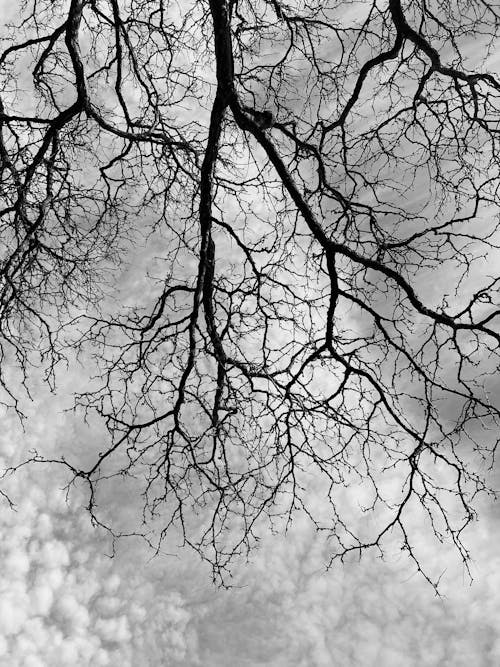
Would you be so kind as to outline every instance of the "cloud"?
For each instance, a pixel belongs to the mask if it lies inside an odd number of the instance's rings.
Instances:
[[[84,508],[86,497],[76,488],[66,500],[64,471],[50,466],[33,466],[4,482],[18,506],[15,513],[3,505],[0,520],[0,665],[8,667],[128,666],[306,667],[343,666],[488,667],[500,663],[500,643],[496,638],[500,617],[500,560],[492,537],[498,526],[498,509],[485,502],[481,510],[482,518],[469,533],[474,581],[472,585],[451,547],[429,540],[429,533],[416,514],[413,523],[420,556],[442,577],[443,600],[438,598],[394,542],[384,562],[374,553],[325,569],[332,546],[304,517],[297,516],[287,534],[274,536],[265,531],[258,550],[253,553],[249,564],[241,563],[234,570],[231,590],[218,590],[211,585],[210,573],[197,556],[170,543],[156,559],[141,541],[128,539],[118,542],[114,559],[109,537],[91,526]],[[0,455],[6,463],[23,458],[20,442],[27,448],[85,455],[101,441],[97,425],[86,428],[69,414],[60,415],[61,401],[39,391],[40,400],[32,407],[25,434],[13,418],[6,417],[0,445]],[[117,479],[114,493],[108,492],[109,511],[122,516],[137,509],[138,498],[124,491]],[[323,515],[325,508],[321,487],[316,487],[309,501]],[[74,386],[74,378],[68,376],[67,385]],[[353,502],[346,494],[343,503]]]

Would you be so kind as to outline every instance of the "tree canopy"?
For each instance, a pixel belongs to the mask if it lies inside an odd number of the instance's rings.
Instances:
[[[101,373],[75,401],[83,412],[99,414],[110,435],[88,467],[61,457],[72,479],[85,483],[92,520],[111,529],[98,506],[100,489],[116,477],[136,479],[144,504],[139,531],[157,545],[174,529],[211,564],[221,580],[234,558],[252,548],[265,526],[282,527],[301,511],[329,536],[332,560],[371,548],[382,550],[387,539],[396,537],[420,570],[422,566],[412,540],[412,516],[420,507],[438,540],[451,539],[466,562],[463,530],[475,515],[476,494],[488,491],[500,424],[498,250],[500,87],[493,62],[500,23],[500,7],[486,0],[303,1],[245,0],[24,0],[3,28],[0,61],[1,254],[0,331],[3,401],[16,409],[19,381],[29,390],[29,367],[41,362],[51,387],[69,350],[93,355]],[[133,303],[117,303],[108,296],[132,250],[148,244],[157,247],[155,269],[142,271]],[[311,505],[309,488],[320,488],[328,508]],[[360,525],[355,516],[367,512],[371,519]],[[40,451],[30,461],[46,461]]]

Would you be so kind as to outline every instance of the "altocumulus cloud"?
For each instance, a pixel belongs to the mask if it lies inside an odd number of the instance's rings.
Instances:
[[[189,639],[195,636],[188,626],[192,616],[185,608],[183,597],[169,585],[158,591],[149,581],[147,568],[134,573],[134,567],[139,563],[122,558],[111,559],[105,555],[108,545],[96,535],[84,515],[67,506],[62,492],[38,487],[35,475],[28,475],[21,481],[30,489],[15,513],[3,513],[1,556],[3,565],[0,577],[0,664],[31,667],[46,665],[106,665],[163,664],[170,661],[196,660],[196,648]],[[145,658],[136,662],[141,653]]]
[[[329,573],[323,572],[329,546],[304,519],[296,521],[286,537],[266,537],[250,564],[236,569],[231,590],[215,590],[210,584],[208,571],[190,554],[182,551],[153,559],[141,545],[132,541],[119,542],[115,558],[109,558],[110,544],[106,537],[90,526],[77,491],[66,502],[62,479],[55,470],[33,467],[12,480],[9,488],[18,501],[17,511],[1,511],[0,630],[0,664],[9,667],[34,667],[75,665],[148,666],[173,665],[309,667],[365,665],[404,666],[499,665],[500,643],[496,635],[500,622],[500,560],[490,536],[495,533],[497,518],[490,509],[469,537],[476,561],[473,566],[474,584],[470,584],[450,550],[427,542],[423,531],[419,541],[424,558],[433,559],[437,570],[443,570],[442,589],[445,598],[436,598],[430,586],[413,573],[404,554],[393,553],[385,563],[372,556],[333,567]],[[37,412],[48,416],[32,422],[23,438],[31,448],[45,442],[58,443],[74,427],[69,419],[50,419],[47,400]],[[12,458],[20,432],[13,419],[3,433],[1,454],[6,461]],[[84,443],[85,434],[81,427],[75,438]]]
[[[18,502],[15,512],[2,506],[0,555],[2,566],[0,573],[0,665],[26,667],[78,665],[198,664],[195,634],[183,596],[168,581],[159,588],[154,580],[163,568],[159,561],[147,566],[148,555],[132,544],[114,559],[108,558],[109,541],[91,527],[79,504],[78,493],[73,494],[74,503],[66,501],[62,478],[55,470],[33,467],[10,480],[9,491]],[[41,435],[57,440],[59,430],[69,426],[64,421],[41,428],[39,417],[35,432],[28,430],[23,437],[31,447],[41,447]],[[13,457],[20,432],[12,420],[2,436],[0,448],[3,464]]]
[[[0,504],[0,665],[7,667],[109,666],[302,667],[398,666],[495,667],[500,664],[500,558],[493,536],[498,533],[498,508],[484,508],[481,521],[467,534],[473,557],[473,585],[450,549],[429,541],[427,531],[419,532],[419,555],[438,572],[443,572],[441,588],[444,598],[436,598],[431,587],[415,573],[404,554],[393,552],[384,563],[373,554],[323,571],[328,558],[328,543],[303,520],[296,521],[286,536],[265,538],[249,564],[235,569],[232,590],[212,589],[208,571],[193,555],[170,544],[165,547],[174,554],[150,559],[151,554],[136,541],[119,542],[115,558],[109,558],[110,544],[106,536],[91,527],[77,491],[66,502],[63,477],[55,469],[32,467],[8,481],[8,489],[18,504],[15,512]],[[72,438],[69,448],[91,448],[95,437],[67,417],[58,416],[59,403],[39,398],[23,435],[15,419],[3,418],[0,453],[5,465],[22,460],[19,442],[38,449],[48,456]],[[116,487],[116,505],[138,502]],[[122,291],[143,290],[133,274]],[[0,9],[18,11],[14,4],[0,0]],[[498,69],[498,61],[490,57],[490,65]]]
[[[156,559],[140,541],[130,539],[117,542],[115,558],[108,557],[113,548],[107,536],[91,526],[84,508],[86,500],[76,488],[66,500],[63,471],[51,466],[31,466],[3,482],[17,506],[13,512],[3,502],[0,511],[0,665],[7,667],[112,666],[299,667],[403,666],[496,667],[500,662],[500,556],[491,537],[498,532],[498,507],[487,503],[468,538],[473,557],[473,585],[451,548],[429,541],[429,532],[415,516],[415,536],[423,562],[431,564],[433,577],[442,573],[441,600],[412,567],[404,553],[394,550],[384,563],[373,554],[325,569],[329,554],[327,540],[316,533],[305,518],[297,518],[286,536],[265,536],[250,563],[236,567],[230,590],[218,590],[210,584],[210,573],[194,555],[169,543]],[[78,418],[61,410],[71,404],[71,391],[77,386],[77,374],[68,373],[56,399],[41,386],[36,387],[37,403],[26,407],[28,418],[25,433],[14,416],[5,415],[0,440],[0,467],[19,462],[32,447],[49,457],[57,451],[82,460],[105,436],[96,424],[87,429]],[[117,516],[135,512],[139,498],[125,492],[119,479],[114,491],[104,499]],[[311,501],[319,510],[325,506],[321,488],[315,485]]]

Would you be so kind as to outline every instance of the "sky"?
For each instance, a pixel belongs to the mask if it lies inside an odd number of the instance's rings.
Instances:
[[[486,503],[466,539],[472,554],[472,581],[450,547],[429,542],[429,532],[423,529],[418,540],[420,553],[436,572],[442,572],[441,597],[414,570],[404,553],[390,550],[384,562],[373,554],[325,569],[329,546],[304,518],[297,518],[287,535],[266,535],[248,563],[237,564],[228,590],[212,586],[209,569],[194,554],[171,543],[156,558],[139,540],[121,540],[113,557],[111,540],[101,531],[92,527],[84,510],[84,498],[77,489],[66,498],[63,475],[56,468],[32,466],[4,483],[17,507],[11,511],[4,502],[0,514],[0,665],[10,667],[85,665],[125,667],[139,665],[313,667],[371,665],[395,666],[494,666],[500,663],[500,556],[494,540],[500,518],[498,505]],[[71,413],[61,413],[76,377],[68,373],[56,398],[40,387],[36,403],[25,405],[29,412],[24,434],[15,415],[4,416],[0,447],[3,462],[21,460],[22,448],[58,452],[96,446],[100,435],[97,425],[85,426]],[[107,500],[116,511],[127,511],[126,501],[117,486],[115,496]]]
[[[372,552],[325,569],[329,555],[328,540],[303,517],[298,516],[286,534],[265,534],[247,562],[235,563],[228,589],[216,588],[209,569],[198,556],[171,540],[156,557],[140,539],[124,539],[113,545],[105,532],[92,526],[85,510],[85,498],[78,488],[66,493],[67,476],[57,467],[31,465],[1,483],[16,505],[12,510],[0,497],[0,667],[64,667],[68,666],[153,667],[362,667],[496,667],[500,662],[500,554],[496,545],[500,515],[499,505],[485,500],[479,507],[479,519],[468,530],[464,538],[472,557],[469,574],[451,547],[431,540],[428,528],[414,521],[419,553],[434,575],[440,576],[440,598],[400,550],[389,548],[384,561]],[[34,402],[23,399],[23,408],[28,416],[23,428],[13,413],[1,413],[0,469],[19,462],[34,447],[49,457],[66,453],[83,457],[98,450],[103,433],[98,424],[85,425],[78,416],[64,410],[71,406],[71,394],[82,373],[76,364],[60,376],[57,396],[35,381]],[[118,482],[107,490],[106,502],[116,517],[137,509],[138,498],[127,496]],[[320,508],[324,500],[319,489],[310,489],[311,502]]]

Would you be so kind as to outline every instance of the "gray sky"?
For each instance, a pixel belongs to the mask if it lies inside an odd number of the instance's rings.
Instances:
[[[249,564],[235,567],[232,590],[216,590],[210,583],[210,572],[190,552],[171,549],[172,554],[155,557],[137,541],[121,541],[114,559],[109,559],[110,544],[103,534],[91,527],[81,507],[83,500],[76,491],[66,504],[60,473],[54,469],[31,468],[10,481],[8,487],[19,504],[16,513],[2,508],[0,554],[0,664],[12,667],[83,665],[135,666],[140,665],[324,667],[335,665],[433,666],[498,665],[500,658],[500,643],[497,630],[500,620],[500,559],[492,537],[497,533],[498,506],[484,505],[480,521],[469,531],[467,541],[473,553],[472,584],[452,549],[429,541],[429,531],[423,527],[418,541],[420,553],[436,572],[443,572],[441,600],[414,570],[405,555],[395,551],[383,562],[372,555],[323,571],[328,547],[305,520],[298,520],[286,536],[267,536]],[[0,452],[5,460],[20,454],[19,443],[46,451],[95,446],[100,431],[86,428],[71,416],[58,413],[64,401],[39,391],[40,400],[33,406],[25,435],[14,418],[6,418],[0,442]],[[129,509],[122,493],[107,500],[125,512]],[[77,379],[69,373],[61,390],[62,397]]]
[[[436,576],[442,574],[440,599],[396,545],[382,562],[374,552],[324,571],[329,554],[328,543],[304,518],[297,518],[286,535],[266,535],[248,563],[235,564],[231,590],[220,590],[211,585],[209,569],[192,553],[169,542],[157,558],[137,539],[118,542],[114,559],[109,557],[112,547],[106,534],[92,527],[83,508],[85,499],[76,488],[67,500],[63,487],[66,479],[58,468],[27,467],[5,485],[17,505],[15,512],[0,504],[0,667],[134,666],[277,667],[407,667],[486,667],[500,665],[500,558],[495,542],[500,518],[498,505],[482,502],[479,521],[466,532],[465,541],[470,548],[472,582],[452,547],[431,541],[429,527],[415,514],[414,523],[418,553]],[[40,450],[48,457],[66,452],[83,459],[88,451],[97,452],[103,433],[96,423],[87,428],[74,414],[61,411],[71,405],[71,393],[81,380],[82,370],[75,365],[62,377],[57,397],[35,386],[36,402],[25,406],[29,417],[24,432],[13,415],[2,416],[0,439],[0,468],[20,460],[31,447]],[[124,492],[119,481],[108,489],[105,499],[116,518],[137,511],[139,498]],[[325,502],[320,489],[310,489],[310,500],[320,511]],[[127,289],[142,284],[132,266],[127,275]]]

